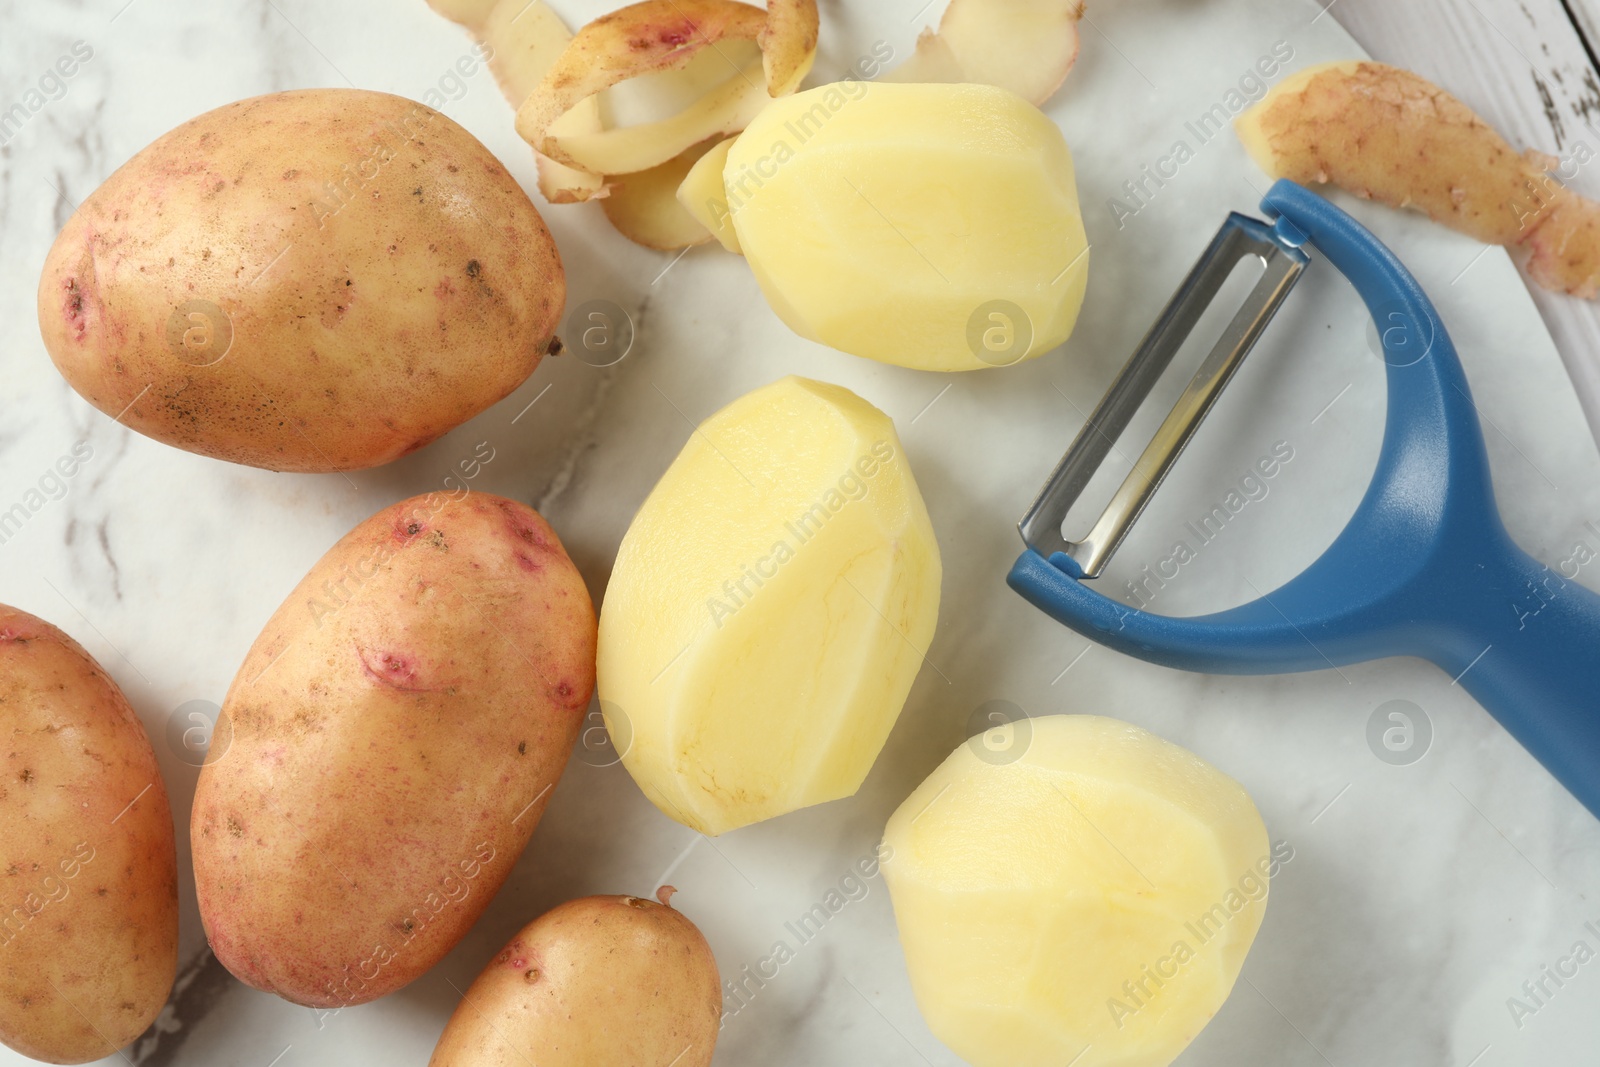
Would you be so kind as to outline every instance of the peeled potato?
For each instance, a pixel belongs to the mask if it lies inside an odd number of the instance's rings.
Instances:
[[[1069,149],[1056,125],[1016,94],[992,86],[842,82],[784,98],[769,105],[731,146],[724,174],[725,210],[770,305],[789,327],[805,337],[856,355],[924,370],[968,370],[1007,365],[1042,354],[1066,340],[1076,322],[1087,284],[1088,250]]]
[[[522,929],[478,976],[455,1011],[430,1060],[430,1067],[587,1067],[634,1065],[642,1067],[709,1067],[720,1024],[722,994],[716,964],[705,938],[690,920],[665,902],[673,890],[664,886],[662,904],[630,896],[596,896],[563,903]]]
[[[729,152],[736,138],[728,138],[714,145],[691,166],[676,191],[677,200],[684,210],[703,228],[716,238],[727,251],[742,253],[727,204],[723,176]]]
[[[1268,879],[1293,855],[1286,844],[1270,850],[1262,819],[1242,787],[1193,754],[1132,725],[1107,718],[1076,715],[1025,719],[999,728],[998,744],[969,743],[957,749],[898,809],[887,824],[883,865],[917,1002],[936,1037],[977,1067],[1167,1067],[1227,999],[1264,915]]]
[[[608,728],[624,750],[623,762],[648,797],[669,816],[712,835],[857,791],[900,713],[935,627],[941,574],[938,545],[903,449],[887,416],[841,387],[790,377],[746,395],[703,423],[648,497],[623,540],[601,612],[598,678]]]

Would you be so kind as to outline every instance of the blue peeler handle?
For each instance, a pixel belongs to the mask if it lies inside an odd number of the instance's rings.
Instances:
[[[1387,423],[1377,471],[1357,511],[1333,545],[1301,575],[1252,603],[1206,616],[1180,619],[1134,610],[1093,590],[1070,557],[1024,551],[1007,578],[1012,588],[1049,615],[1093,640],[1129,655],[1178,669],[1219,674],[1264,674],[1319,670],[1395,655],[1430,659],[1472,695],[1591,812],[1600,817],[1600,595],[1528,555],[1511,539],[1498,512],[1481,427],[1460,360],[1436,309],[1406,268],[1376,237],[1334,204],[1286,179],[1275,184],[1262,202],[1277,239],[1289,248],[1312,244],[1356,287],[1378,327],[1387,366]]]

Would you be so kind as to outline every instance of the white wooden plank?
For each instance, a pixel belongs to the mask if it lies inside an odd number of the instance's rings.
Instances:
[[[1596,55],[1600,50],[1600,0],[1566,0],[1565,6],[1588,43],[1592,64],[1596,62]]]
[[[1600,84],[1580,37],[1559,0],[1526,0],[1516,5],[1488,0],[1416,0],[1398,5],[1389,0],[1341,0],[1331,11],[1376,57],[1405,66],[1442,85],[1492,121],[1515,143],[1561,155],[1580,139],[1600,148]],[[1580,175],[1600,193],[1600,174]]]
[[[1559,155],[1570,154],[1580,140],[1600,156],[1600,81],[1578,27],[1600,28],[1600,0],[1570,0],[1572,15],[1560,0],[1435,0],[1337,0],[1332,12],[1375,58],[1412,69],[1458,95],[1520,147],[1532,147]],[[1600,305],[1547,292],[1530,283],[1530,289],[1570,372],[1592,429],[1600,433]],[[1590,162],[1570,184],[1581,193],[1600,197],[1600,162]],[[1600,36],[1590,35],[1589,41],[1600,47]]]

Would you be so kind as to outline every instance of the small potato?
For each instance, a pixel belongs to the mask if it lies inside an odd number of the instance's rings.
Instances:
[[[708,1067],[719,1030],[722,994],[715,960],[704,937],[691,921],[667,904],[672,888],[662,887],[662,904],[630,896],[594,896],[562,904],[523,928],[474,981],[454,1013],[431,1058],[429,1067],[622,1067]]]
[[[586,587],[553,531],[532,508],[497,497],[470,492],[456,499],[434,493],[395,504],[360,524],[324,556],[272,617],[248,655],[225,700],[219,732],[232,731],[227,753],[202,769],[193,808],[191,832],[200,913],[215,956],[241,980],[299,1004],[328,1007],[368,1002],[416,979],[452,948],[487,906],[522,852],[566,763],[594,687],[596,619]]]
[[[52,1063],[81,1063],[113,1055],[147,1028],[164,1005],[174,981],[178,941],[177,873],[172,818],[164,785],[144,728],[118,687],[80,646],[57,628],[17,609],[0,605],[0,919],[0,1040],[27,1056]]]
[[[351,470],[381,465],[413,451],[484,410],[526,381],[550,346],[566,295],[563,270],[552,238],[527,195],[488,149],[445,115],[400,97],[358,90],[320,89],[278,93],[239,101],[199,116],[156,140],[115,172],[69,219],[44,263],[37,314],[46,347],[65,379],[90,403],[147,436],[203,455],[286,472]]]

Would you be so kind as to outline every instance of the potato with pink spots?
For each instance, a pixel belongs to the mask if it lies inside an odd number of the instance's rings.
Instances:
[[[41,333],[52,360],[71,386],[94,407],[147,436],[202,455],[280,471],[341,471],[379,466],[423,446],[502,399],[530,376],[551,346],[565,298],[564,272],[555,244],[529,197],[490,150],[438,111],[398,96],[352,89],[315,89],[275,93],[234,102],[181,124],[133,156],[82,202],[61,230],[44,264],[36,302]]]
[[[593,896],[563,903],[524,927],[487,965],[463,997],[433,1053],[429,1067],[592,1067],[627,1064],[654,1067],[707,1067],[711,1063],[722,1013],[722,988],[712,951],[696,925],[669,904],[672,887],[661,887],[658,902],[631,896]]]
[[[438,962],[471,927],[509,874],[537,824],[576,739],[595,684],[596,617],[585,583],[550,526],[531,508],[504,498],[468,492],[417,496],[377,513],[350,532],[317,563],[270,619],[229,689],[212,746],[227,746],[202,769],[193,807],[191,837],[201,917],[216,957],[240,980],[299,1004],[331,1008],[367,1002],[408,984]]]

